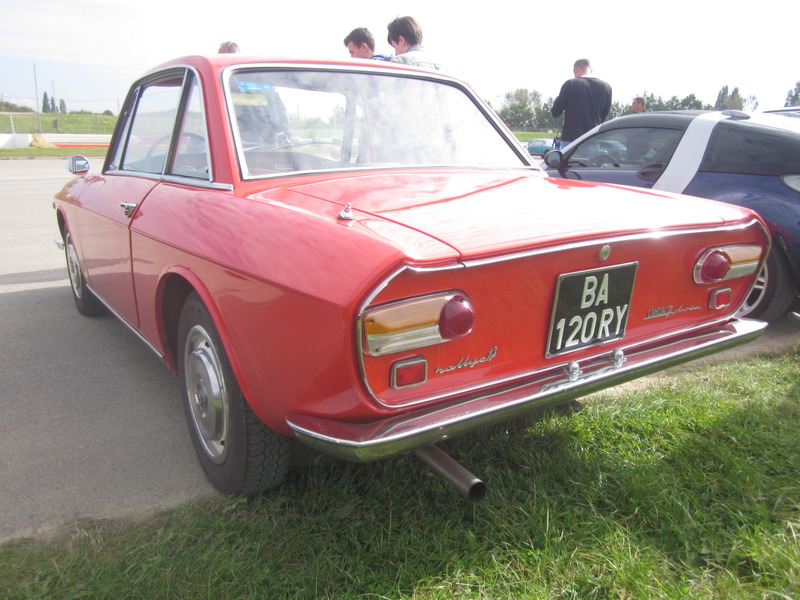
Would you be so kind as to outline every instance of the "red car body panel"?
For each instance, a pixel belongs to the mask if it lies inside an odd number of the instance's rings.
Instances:
[[[210,313],[247,403],[269,427],[352,459],[376,458],[467,430],[471,411],[496,418],[510,416],[534,396],[550,402],[594,390],[603,376],[609,385],[633,376],[621,356],[637,356],[635,374],[665,367],[684,357],[721,348],[727,336],[757,336],[760,326],[738,326],[734,314],[752,285],[755,272],[720,284],[697,284],[691,279],[700,255],[714,246],[750,244],[764,254],[769,244],[762,221],[747,209],[688,197],[546,178],[509,137],[509,152],[519,152],[519,168],[468,168],[461,165],[338,169],[243,180],[222,70],[239,62],[253,66],[265,61],[238,57],[188,58],[153,70],[191,67],[202,87],[211,182],[198,182],[168,175],[122,173],[110,154],[104,174],[76,179],[59,192],[55,203],[62,231],[71,233],[90,288],[176,370],[176,326],[187,291],[197,292]],[[559,284],[568,274],[597,273],[599,278],[618,268],[634,273],[630,300],[612,308],[626,313],[627,331],[617,338],[551,352]],[[367,351],[364,315],[376,307],[451,291],[464,295],[474,308],[474,328],[461,338],[383,354]],[[398,362],[424,360],[428,376],[416,386],[397,387],[389,377]],[[347,73],[352,64],[292,62],[292,68],[332,67]],[[724,287],[731,298],[723,307],[710,306],[710,297]],[[572,363],[593,376],[561,381]],[[414,75],[414,70],[388,65],[369,68]],[[134,206],[128,218],[117,202]],[[499,136],[508,134],[499,122],[492,122]],[[596,318],[605,318],[598,295]],[[264,63],[277,70],[287,62]],[[123,138],[122,124],[114,139]]]

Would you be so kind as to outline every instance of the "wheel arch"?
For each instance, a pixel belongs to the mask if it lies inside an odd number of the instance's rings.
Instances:
[[[178,373],[178,328],[182,310],[187,298],[193,293],[197,294],[209,313],[222,343],[235,377],[245,397],[250,398],[250,390],[244,377],[228,330],[211,293],[201,280],[190,270],[180,267],[172,267],[166,271],[160,279],[157,291],[157,310],[159,335],[161,336],[165,362],[173,373]]]
[[[800,282],[800,265],[794,254],[790,248],[791,242],[787,240],[788,234],[779,227],[772,223],[769,223],[769,227],[772,241],[771,251],[779,249],[790,268],[789,270],[794,282],[796,288]]]
[[[66,219],[61,210],[56,209],[56,218],[59,231],[61,235],[62,241],[65,237],[67,227],[66,224]]]

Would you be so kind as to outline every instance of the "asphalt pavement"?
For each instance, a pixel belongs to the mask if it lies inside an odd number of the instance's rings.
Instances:
[[[113,317],[86,318],[78,314],[72,301],[63,254],[52,241],[58,234],[51,198],[70,178],[64,159],[52,160],[0,160],[0,321],[0,362],[3,366],[0,396],[0,541],[50,532],[83,517],[138,517],[215,492],[205,479],[195,457],[181,409],[178,382],[155,355]],[[99,168],[99,160],[92,160],[94,170]]]
[[[72,301],[63,254],[52,241],[58,235],[52,203],[53,194],[70,179],[64,159],[52,160],[0,160],[0,341],[0,359],[3,369],[0,398],[0,541],[54,532],[81,518],[139,518],[216,492],[206,481],[193,452],[180,404],[178,383],[157,357],[113,317],[86,318],[78,314]],[[763,337],[746,348],[719,357],[778,351],[800,341],[799,328],[786,318],[772,325]],[[100,160],[94,159],[92,172],[98,172]]]

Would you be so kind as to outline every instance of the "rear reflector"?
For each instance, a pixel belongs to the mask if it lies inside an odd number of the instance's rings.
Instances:
[[[732,301],[732,292],[731,288],[722,288],[720,289],[716,289],[711,291],[709,302],[709,308],[714,309],[721,309],[730,306]]]
[[[400,389],[422,384],[427,380],[427,361],[419,356],[414,358],[399,361],[393,364],[391,368],[391,387],[395,389]]]

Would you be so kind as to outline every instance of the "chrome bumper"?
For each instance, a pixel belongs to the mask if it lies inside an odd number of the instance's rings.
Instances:
[[[568,374],[561,368],[515,384],[453,401],[411,410],[396,416],[367,423],[352,423],[299,414],[290,415],[287,419],[288,424],[299,439],[322,452],[353,461],[370,461],[408,451],[477,429],[500,423],[543,408],[556,405],[751,341],[762,334],[766,326],[764,322],[743,319],[665,339],[625,351],[624,361],[618,354],[580,364],[578,372],[574,367]]]

